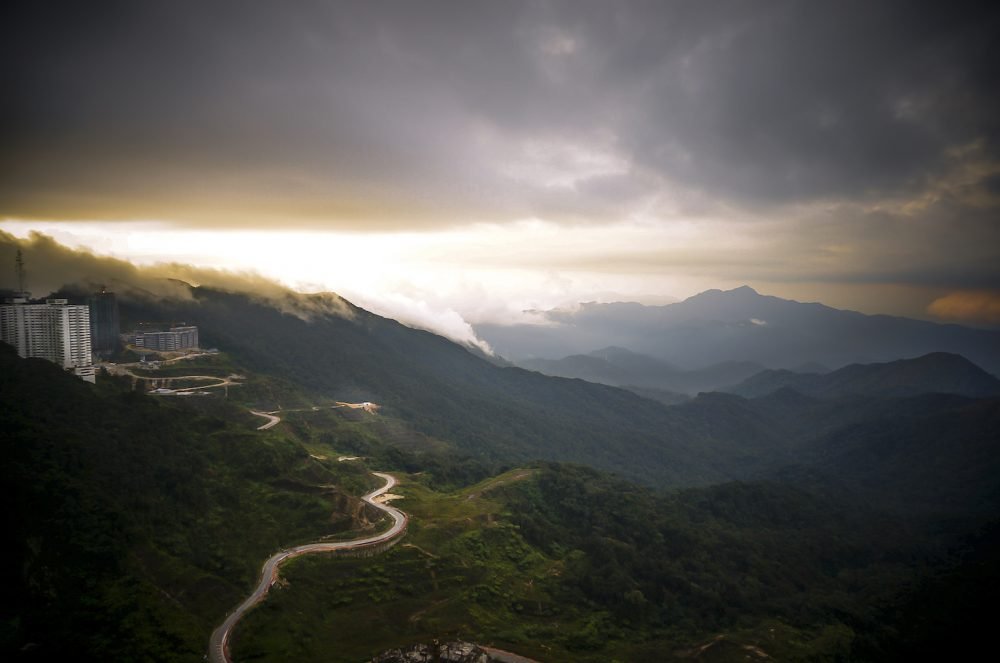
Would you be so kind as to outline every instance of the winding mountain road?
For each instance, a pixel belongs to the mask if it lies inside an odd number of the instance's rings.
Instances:
[[[160,376],[147,376],[139,375],[133,372],[128,368],[116,367],[112,373],[119,375],[125,375],[137,380],[141,380],[154,382],[168,382],[180,380],[200,380],[217,381],[216,383],[191,387],[172,389],[167,393],[158,395],[174,395],[186,392],[200,391],[206,389],[241,385],[241,383],[233,380],[234,376],[226,377],[206,375]]]
[[[263,564],[260,581],[250,596],[241,603],[211,635],[208,659],[214,663],[231,663],[228,650],[228,641],[235,626],[248,610],[265,598],[272,584],[277,580],[279,567],[286,560],[306,554],[362,549],[391,541],[404,533],[408,523],[408,515],[388,504],[378,502],[377,498],[392,489],[398,483],[392,475],[380,472],[372,473],[386,481],[385,485],[365,495],[362,499],[373,506],[390,515],[394,522],[390,529],[380,534],[348,541],[305,544],[281,551],[273,555]]]
[[[268,421],[257,427],[257,430],[267,430],[281,422],[281,418],[273,414],[254,410],[250,410],[251,413],[260,417],[266,418]]]
[[[249,410],[254,415],[268,419],[268,421],[257,428],[257,430],[267,430],[280,423],[281,418],[276,414],[280,412],[293,412],[316,411],[327,407],[313,406],[308,408],[286,409],[281,409],[270,412],[265,412],[254,410]],[[352,409],[362,409],[372,414],[376,413],[380,406],[378,404],[369,402],[357,403],[338,402],[329,408],[334,409],[346,407]],[[219,385],[208,385],[214,387]]]

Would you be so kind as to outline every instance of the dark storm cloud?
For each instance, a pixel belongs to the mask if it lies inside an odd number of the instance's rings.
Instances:
[[[1000,131],[998,11],[982,3],[943,3],[931,8],[904,2],[618,2],[612,3],[404,2],[171,2],[28,3],[3,18],[0,178],[0,215],[63,218],[153,218],[224,225],[257,225],[282,219],[294,224],[394,228],[537,216],[578,221],[607,221],[637,210],[703,210],[706,200],[753,208],[817,200],[916,196],[956,166],[948,151],[978,145],[966,158],[995,164]],[[981,185],[995,188],[995,173]]]
[[[724,12],[647,22],[626,51],[660,40],[674,45],[669,53],[660,53],[642,70],[627,56],[617,64],[622,77],[636,71],[644,89],[638,98],[634,130],[628,134],[634,155],[678,180],[725,195],[768,201],[836,196],[876,195],[921,187],[925,179],[941,173],[948,148],[985,138],[995,158],[1000,125],[998,110],[997,11],[986,16],[972,5],[942,4],[930,8],[909,3],[861,2],[792,2],[788,3],[734,3]]]

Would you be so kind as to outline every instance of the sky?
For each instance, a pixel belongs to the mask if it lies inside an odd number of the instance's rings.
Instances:
[[[0,16],[0,229],[21,239],[39,231],[65,245],[140,263],[181,262],[205,268],[252,271],[300,290],[333,290],[380,313],[467,340],[471,323],[518,321],[525,311],[588,301],[634,300],[659,305],[709,289],[750,285],[764,293],[858,310],[1000,327],[1000,11],[995,4],[860,1],[552,2],[94,2],[7,3]]]

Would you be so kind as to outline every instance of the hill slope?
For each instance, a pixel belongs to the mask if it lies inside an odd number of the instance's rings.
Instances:
[[[234,650],[239,660],[358,661],[386,648],[466,637],[543,661],[593,661],[748,660],[902,660],[897,652],[915,649],[931,638],[948,647],[953,657],[989,640],[989,630],[981,630],[996,588],[996,572],[936,555],[957,543],[923,521],[880,514],[876,508],[819,496],[788,484],[735,482],[662,494],[587,468],[546,463],[512,471],[454,492],[435,491],[418,476],[403,477],[399,489],[415,523],[405,543],[374,560],[304,559],[287,568],[288,586],[251,615],[236,633]],[[967,575],[963,594],[939,595],[939,602],[920,605],[920,581],[937,569]],[[932,622],[898,637],[899,627],[908,624],[892,613],[902,605],[909,620],[950,613],[945,629]],[[997,545],[958,540],[963,556],[996,557]]]
[[[203,344],[223,348],[251,371],[283,378],[330,399],[376,401],[389,413],[485,462],[510,463],[539,459],[583,462],[657,485],[698,485],[734,477],[738,469],[726,465],[732,440],[719,440],[691,425],[663,405],[624,390],[582,381],[549,377],[523,369],[496,366],[441,337],[374,315],[332,296],[313,296],[288,303],[284,313],[267,302],[204,288],[193,288],[191,300],[122,304],[122,317],[128,320],[184,320],[198,324]]]
[[[620,389],[581,381],[550,377],[516,368],[495,366],[443,338],[376,316],[331,296],[314,296],[284,303],[285,313],[265,302],[203,288],[193,288],[191,300],[122,306],[127,319],[187,320],[198,324],[206,344],[222,347],[252,371],[281,378],[328,399],[373,401],[382,405],[386,413],[495,467],[539,459],[585,463],[660,487],[704,485],[727,480],[748,478],[800,460],[802,446],[826,433],[863,422],[877,422],[895,407],[874,396],[860,403],[848,399],[820,405],[794,398],[749,401],[732,395],[708,394],[671,408]],[[946,397],[924,405],[931,409],[949,405]]]
[[[43,360],[19,358],[10,346],[0,343],[0,476],[8,506],[0,535],[8,560],[0,569],[4,590],[0,604],[3,660],[137,660],[180,661],[200,660],[212,626],[255,580],[261,560],[283,545],[357,527],[367,518],[362,503],[335,486],[360,495],[370,481],[364,469],[346,464],[321,465],[293,441],[276,432],[258,433],[219,407],[217,416],[205,416],[119,387],[117,381],[102,377],[95,388]]]

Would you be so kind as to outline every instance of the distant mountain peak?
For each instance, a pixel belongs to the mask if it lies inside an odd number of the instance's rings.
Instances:
[[[762,295],[750,286],[745,285],[728,290],[716,289],[709,289],[694,295],[676,304],[663,307],[669,309],[673,306],[678,306],[682,307],[703,305],[716,306],[754,306],[763,301],[774,301],[795,303],[789,300]]]
[[[941,351],[928,353],[912,359],[899,361],[905,361],[918,362],[926,364],[932,364],[936,363],[956,365],[965,365],[972,366],[978,369],[979,367],[962,355],[954,353]]]
[[[611,345],[588,353],[589,355],[597,357],[606,358],[610,356],[634,356],[638,354],[624,347]]]
[[[712,289],[667,306],[645,306],[638,304],[591,305],[560,316],[550,313],[550,319],[561,324],[544,327],[536,325],[476,327],[482,337],[501,353],[513,357],[564,357],[569,354],[589,353],[609,359],[622,355],[608,346],[625,348],[637,354],[651,356],[686,370],[702,369],[728,359],[751,361],[774,368],[795,368],[821,374],[854,363],[868,363],[920,356],[937,350],[962,355],[988,372],[1000,376],[1000,330],[983,330],[883,315],[868,315],[853,311],[841,310],[819,303],[800,302],[758,292],[747,284],[730,290]]]
[[[747,285],[743,285],[729,290],[725,290],[714,288],[706,290],[690,297],[688,299],[694,299],[705,296],[749,295],[759,296],[761,295],[754,289]]]

